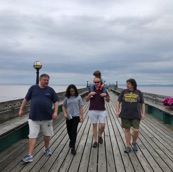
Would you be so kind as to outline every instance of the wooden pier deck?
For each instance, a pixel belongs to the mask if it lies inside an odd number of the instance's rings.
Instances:
[[[169,172],[173,171],[173,132],[172,127],[169,127],[162,122],[147,114],[145,120],[141,122],[140,129],[140,135],[138,140],[139,152],[131,152],[129,155],[124,153],[125,144],[124,131],[120,124],[120,119],[115,118],[115,102],[117,98],[114,93],[110,92],[111,99],[110,103],[106,103],[107,111],[107,121],[103,139],[104,139],[104,143],[97,148],[92,148],[92,127],[89,123],[88,116],[88,109],[89,103],[85,103],[84,108],[85,117],[83,123],[79,124],[78,131],[77,144],[76,142],[77,154],[73,157],[68,146],[69,142],[64,118],[62,112],[54,123],[54,129],[55,133],[51,140],[50,146],[53,154],[50,158],[43,153],[43,142],[41,134],[37,141],[34,153],[34,161],[30,163],[23,163],[21,160],[27,152],[28,140],[24,139],[21,140],[0,153],[0,171],[3,172],[71,172],[125,172],[123,171],[130,172],[152,172],[150,171],[159,172]]]

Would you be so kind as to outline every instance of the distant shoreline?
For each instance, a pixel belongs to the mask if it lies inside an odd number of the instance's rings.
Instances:
[[[161,87],[173,87],[173,84],[162,84],[164,85],[160,84],[138,84],[138,86],[141,86],[146,87],[144,86],[149,87],[147,86],[154,87],[154,86]],[[30,86],[35,84],[1,84],[0,82],[0,85],[3,85],[1,86],[6,85],[13,85],[20,86],[18,85],[25,86]],[[66,86],[69,84],[65,85],[63,84],[61,85],[62,84],[56,85],[54,85],[50,84],[50,86]],[[124,84],[118,84],[118,86],[127,86]],[[79,85],[77,84],[75,85],[80,86],[84,86],[85,88],[85,83],[84,85],[80,84]],[[112,85],[114,84],[109,84]],[[108,83],[107,85],[109,85]]]
[[[147,85],[137,85],[139,86],[146,87],[144,86],[149,87],[147,86],[152,87],[156,87],[154,86],[159,87],[173,87],[173,84],[166,85],[156,84],[149,84]],[[124,84],[118,84],[118,86],[127,86]]]

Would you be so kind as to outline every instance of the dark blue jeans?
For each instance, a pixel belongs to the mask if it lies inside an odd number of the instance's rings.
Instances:
[[[77,128],[80,121],[80,118],[78,117],[73,117],[73,118],[69,120],[67,118],[66,122],[67,130],[69,136],[70,142],[71,147],[74,148],[75,148],[75,146],[77,135]]]

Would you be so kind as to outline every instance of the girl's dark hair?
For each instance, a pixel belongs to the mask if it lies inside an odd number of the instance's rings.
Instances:
[[[74,84],[71,84],[67,87],[65,95],[67,98],[70,98],[71,94],[70,95],[70,90],[71,88],[75,90],[75,92],[74,96],[77,97],[79,94],[77,88]]]
[[[137,82],[135,81],[136,80],[131,78],[126,81],[126,82],[130,82],[133,86],[135,91],[136,89],[137,91]]]
[[[101,78],[101,72],[98,70],[96,70],[93,74],[95,77],[100,78]]]

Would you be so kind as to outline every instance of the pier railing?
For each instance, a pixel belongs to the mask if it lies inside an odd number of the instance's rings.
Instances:
[[[1,147],[0,148],[0,152],[9,146],[16,142],[22,138],[27,138],[28,136],[28,127],[27,122],[29,110],[29,103],[26,107],[25,110],[25,116],[19,120],[19,118],[15,118],[16,117],[18,116],[18,112],[23,99],[19,99],[17,100],[9,101],[0,103],[0,124],[1,122],[0,129],[0,143]],[[162,101],[166,96],[148,93],[143,93],[144,95],[146,107],[146,111],[147,113],[156,117],[163,121],[167,124],[173,125],[173,111],[169,111],[164,108],[161,103]],[[59,102],[60,106],[59,105],[60,109],[58,110],[61,110],[62,102],[64,98],[65,92],[61,92],[57,94],[60,100]],[[88,90],[88,88],[81,88],[83,89],[78,89],[79,93],[83,97],[87,94]],[[114,89],[108,88],[117,95],[119,95],[122,90],[121,88]],[[10,119],[14,118],[15,119],[11,120]],[[17,119],[16,121],[13,120]]]
[[[13,100],[2,102],[0,102],[0,123],[2,123],[18,116],[18,112],[20,107],[23,100],[24,99],[16,99],[18,100]],[[169,111],[164,108],[162,104],[162,102],[167,96],[150,93],[144,92],[143,93],[146,105],[146,108],[150,110],[148,111],[152,111],[151,109],[152,106],[160,110],[170,114],[173,115],[173,111]],[[120,93],[123,89],[121,88],[115,88],[117,89],[112,88],[111,89],[115,94],[119,95]],[[64,98],[65,92],[59,92],[57,94],[60,100],[60,102],[62,102]],[[30,105],[29,103],[25,106],[24,110],[24,114],[29,113],[30,109]],[[86,92],[89,90],[86,88],[80,88],[82,89],[78,89],[79,93],[82,95],[81,93]],[[60,108],[61,110],[61,107]]]
[[[2,151],[19,140],[23,138],[28,138],[29,129],[27,121],[28,119],[28,114],[30,110],[29,102],[25,107],[23,117],[20,118],[20,121],[18,117],[18,112],[20,107],[23,100],[24,99],[17,99],[19,100],[15,100],[3,102],[0,103],[0,147],[0,152]],[[65,92],[59,92],[57,94],[59,98],[59,107],[58,112],[61,112],[62,110],[62,104],[65,94]],[[86,95],[88,91],[88,88],[82,88],[80,89],[77,90],[82,97]]]
[[[162,105],[162,101],[167,97],[169,96],[154,94],[152,93],[142,92],[145,100],[148,102],[154,103],[155,104],[163,106]],[[118,88],[115,90],[117,93],[118,94],[124,89],[120,88]]]
[[[0,102],[0,123],[2,123],[18,116],[19,109],[23,100],[23,98],[21,99],[13,100],[2,102]],[[57,93],[57,94],[59,98],[60,102],[62,102],[64,98],[65,92],[61,92]],[[25,106],[24,110],[24,114],[28,113],[30,110],[30,105],[29,103]],[[82,89],[78,89],[79,93],[79,94],[84,93],[89,89],[85,88],[80,88]]]

